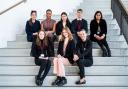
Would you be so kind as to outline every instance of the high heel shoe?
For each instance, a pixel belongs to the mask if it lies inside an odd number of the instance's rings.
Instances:
[[[57,76],[56,80],[53,82],[52,81],[52,86],[54,86],[58,85],[58,84],[60,81],[61,77]]]

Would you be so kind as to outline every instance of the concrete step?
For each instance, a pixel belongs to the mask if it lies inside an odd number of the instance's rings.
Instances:
[[[66,89],[64,88],[69,89],[79,89],[77,88],[82,89],[86,89],[84,88],[89,89],[128,89],[128,87],[84,87],[80,86],[78,87],[74,86],[76,87],[70,86],[72,87],[43,87],[46,89]],[[42,89],[42,87],[1,87],[1,89]]]
[[[128,87],[128,83],[127,85],[128,80],[128,76],[86,76],[86,81],[88,82],[84,85],[79,85],[79,86],[93,87],[122,87],[122,86],[124,87]],[[0,76],[0,80],[3,80],[1,81],[0,82],[0,86],[3,87],[10,87],[8,86],[13,87],[11,86],[19,87],[17,86],[24,87],[34,87],[36,86],[35,81],[35,76]],[[67,81],[69,82],[64,86],[69,86],[67,87],[74,86],[78,86],[78,85],[77,85],[73,84],[80,78],[77,76],[67,76]],[[57,77],[53,76],[48,76],[44,81],[43,86],[51,86],[51,84],[55,79]]]
[[[94,61],[93,65],[96,66],[103,66],[101,65],[106,66],[124,66],[128,65],[128,59],[127,61],[128,57],[94,57],[93,60]],[[8,56],[9,57],[0,57],[0,66],[10,66],[8,65],[12,66],[10,65],[14,66],[12,65],[26,66],[34,66],[35,65],[34,58],[32,57],[14,57],[16,56],[12,57]]]
[[[32,43],[30,42],[26,42],[18,41],[20,42],[14,41],[12,42],[8,42],[7,44],[7,48],[31,48]],[[126,42],[124,41],[108,41],[108,43],[111,49],[112,48],[128,48],[128,46]],[[93,48],[100,48],[99,45],[95,42],[93,42]],[[54,46],[55,44],[55,46],[53,47],[58,48],[58,42],[55,42]]]
[[[128,77],[128,66],[91,66],[93,67],[89,67],[85,68],[86,77],[87,76],[120,76],[118,75],[122,76],[126,76],[127,75]],[[12,76],[16,76],[14,75],[19,76],[33,76],[38,74],[39,68],[38,66],[0,66],[0,72],[1,70],[0,75],[1,76],[5,75]],[[66,69],[66,75],[75,76],[77,75],[78,77],[78,74],[79,70],[77,66],[66,66],[65,71]],[[51,76],[53,75],[53,65],[50,70],[48,75]]]
[[[31,49],[17,49],[5,48],[1,48],[0,51],[0,56],[30,56],[30,53]],[[111,49],[111,52],[113,57],[116,56],[127,56],[128,54],[127,52],[126,54],[126,50],[128,49]],[[100,49],[93,49],[93,56],[99,56],[97,57],[101,56],[102,52]],[[58,50],[55,50],[55,54],[56,52]]]
[[[107,41],[125,41],[124,36],[122,35],[118,35],[114,36],[107,36]],[[26,37],[27,36],[23,34],[23,35],[18,34],[17,36],[16,34],[16,41],[27,41]]]

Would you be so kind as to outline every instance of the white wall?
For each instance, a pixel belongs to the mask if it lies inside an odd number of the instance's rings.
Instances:
[[[14,8],[11,10],[7,12],[0,16],[0,48],[7,47],[7,41],[14,41],[16,36],[16,34],[20,34],[24,33],[24,29],[26,21],[27,20],[29,19],[30,15],[30,11],[33,10],[37,10],[38,12],[38,19],[42,19],[46,9],[51,9],[53,10],[53,14],[59,14],[63,11],[66,11],[68,13],[72,12],[74,8],[75,8],[83,1],[81,0],[63,0],[65,1],[59,0],[27,0],[27,2],[25,3],[23,3],[15,8]],[[7,8],[11,5],[15,4],[17,2],[21,0],[3,0],[1,4],[0,5],[1,6],[0,11],[1,11]]]

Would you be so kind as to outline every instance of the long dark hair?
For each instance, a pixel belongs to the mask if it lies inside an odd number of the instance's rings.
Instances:
[[[30,16],[31,14],[31,17],[34,12],[37,16],[37,11],[36,10],[32,10]],[[32,18],[30,18],[29,21],[29,25],[32,26]]]
[[[66,12],[62,12],[61,15],[61,18],[62,16],[62,15],[66,15],[67,17],[66,23],[69,24],[70,22],[68,18],[67,12],[66,14]],[[61,22],[63,22],[62,18],[61,19]]]
[[[40,30],[38,33],[36,40],[36,45],[42,49],[46,48],[48,45],[48,40],[46,34],[43,30]],[[41,31],[44,32],[44,39],[42,41],[39,37],[39,34]],[[43,48],[42,46],[43,44]]]
[[[101,16],[101,19],[103,19],[103,16],[101,11],[96,11],[94,16],[94,20],[96,20],[96,16],[99,12]]]

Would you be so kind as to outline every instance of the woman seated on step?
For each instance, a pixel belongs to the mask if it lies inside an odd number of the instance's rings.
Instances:
[[[105,57],[111,57],[111,53],[110,49],[106,40],[107,30],[107,26],[106,22],[103,18],[101,11],[97,11],[94,16],[94,19],[91,21],[90,26],[90,37],[92,41],[97,42],[100,47],[101,48],[103,52],[102,56]]]
[[[44,29],[49,40],[51,49],[52,49],[52,53],[51,51],[52,56],[54,56],[54,45],[55,37],[54,32],[55,34],[56,21],[51,18],[52,16],[52,10],[48,9],[47,11],[46,9],[46,19],[41,22],[41,29]]]
[[[25,28],[27,36],[27,41],[29,42],[33,42],[34,37],[38,34],[37,33],[40,29],[41,28],[40,23],[37,19],[36,21],[37,13],[34,9],[32,12],[31,10],[31,17],[26,23],[26,27]]]
[[[68,16],[66,12],[62,12],[61,15],[61,19],[56,25],[56,34],[57,36],[61,35],[62,29],[66,27],[68,27],[71,31],[71,24],[68,18]]]
[[[61,34],[59,38],[59,44],[57,53],[57,57],[54,58],[53,63],[54,64],[53,73],[56,74],[57,78],[55,80],[52,84],[52,85],[57,86],[62,86],[66,84],[67,82],[67,80],[65,74],[65,66],[69,66],[73,64],[74,63],[73,58],[73,52],[75,48],[75,44],[73,38],[73,37],[69,28],[68,27],[64,27],[66,28],[63,28]]]
[[[40,86],[44,83],[43,82],[49,71],[51,66],[51,62],[48,57],[52,57],[51,56],[50,54],[51,50],[49,46],[50,45],[47,39],[46,35],[44,31],[40,30],[37,34],[37,37],[35,41],[33,41],[31,51],[31,56],[35,57],[35,64],[39,66],[40,66],[38,74],[35,78],[35,83],[39,86]]]
[[[76,49],[74,53],[74,58],[73,59],[77,64],[77,65],[79,68],[80,73],[79,71],[80,79],[80,80],[75,82],[77,83],[75,84],[85,84],[86,83],[85,76],[85,71],[84,67],[88,67],[92,66],[93,62],[92,51],[92,43],[88,36],[87,35],[86,31],[83,29],[80,31],[79,32],[79,36],[78,34],[79,40],[76,45]]]

